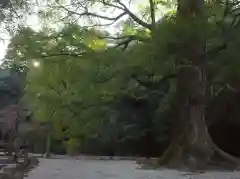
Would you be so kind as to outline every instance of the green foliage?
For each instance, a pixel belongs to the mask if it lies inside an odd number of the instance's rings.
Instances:
[[[113,38],[116,45],[125,39],[120,37],[136,37],[141,40],[122,44],[126,46],[125,51],[117,47],[109,47],[108,40],[109,34],[96,28],[82,27],[73,22],[79,12],[75,8],[72,13],[67,10],[69,17],[61,21],[64,25],[58,29],[44,28],[40,31],[36,32],[29,28],[22,28],[12,39],[9,45],[5,61],[6,66],[17,66],[27,72],[27,82],[25,99],[30,105],[35,118],[43,122],[52,124],[52,134],[54,139],[62,141],[67,136],[66,147],[71,151],[78,149],[89,151],[93,141],[104,151],[116,150],[112,146],[118,146],[120,151],[120,146],[129,145],[133,153],[142,153],[135,147],[166,145],[169,139],[168,135],[170,119],[169,114],[175,99],[176,87],[175,78],[181,65],[191,65],[185,54],[181,56],[177,50],[185,48],[178,46],[183,44],[192,45],[192,36],[197,35],[206,39],[206,48],[203,54],[203,60],[206,60],[206,69],[210,85],[209,88],[218,82],[235,84],[239,77],[237,50],[239,45],[238,25],[228,29],[232,23],[226,23],[222,17],[224,9],[222,5],[213,6],[209,3],[202,19],[190,19],[182,21],[176,21],[176,11],[171,11],[153,28],[141,21],[136,20],[136,17],[128,13],[130,17],[123,21],[119,37]],[[48,8],[41,12],[41,16],[46,20],[52,22],[67,15],[59,11],[65,8],[61,6],[64,2],[55,1],[52,5],[59,5],[54,8]],[[149,19],[151,15],[148,6],[143,5],[140,9],[145,20]],[[90,1],[85,4],[80,4],[76,1],[72,1],[72,5],[81,6],[88,8],[101,1]],[[102,1],[103,10],[112,8],[112,1]],[[154,1],[157,13],[160,4],[166,5],[165,1]],[[218,47],[226,43],[228,48],[218,51]],[[97,15],[86,14],[90,17]],[[206,24],[205,18],[208,20]]]
[[[74,153],[79,152],[80,143],[79,139],[75,138],[70,138],[69,141],[66,142],[67,153],[70,154],[76,154]]]
[[[53,132],[56,138],[61,139],[66,135],[71,137],[92,135],[98,129],[103,128],[103,135],[100,139],[104,143],[115,141],[118,134],[111,133],[117,131],[125,136],[120,140],[129,142],[129,138],[138,142],[144,134],[144,126],[140,127],[140,136],[134,136],[136,134],[130,126],[138,125],[136,120],[133,124],[122,122],[120,115],[123,111],[114,112],[119,99],[126,95],[130,96],[135,100],[147,99],[150,96],[161,96],[168,91],[162,92],[155,88],[150,88],[139,83],[139,81],[131,76],[136,76],[141,80],[149,82],[156,85],[163,75],[168,74],[172,71],[167,62],[161,69],[156,68],[156,64],[162,61],[155,58],[149,58],[152,54],[152,46],[153,40],[145,44],[136,44],[123,53],[120,49],[110,48],[106,50],[106,42],[102,39],[97,37],[96,31],[84,29],[77,26],[69,24],[57,32],[52,33],[46,32],[35,32],[30,29],[23,29],[12,40],[9,46],[6,58],[9,65],[16,63],[27,70],[27,83],[25,100],[31,104],[35,118],[41,121],[51,121],[53,124]],[[109,122],[118,119],[118,124],[112,123],[109,132],[104,126],[108,126]],[[66,125],[69,129],[67,133],[63,134],[61,128]],[[34,62],[38,62],[39,66],[34,66]],[[145,116],[142,120],[146,120],[149,116]],[[118,130],[114,130],[116,126],[120,126]],[[151,109],[153,114],[156,108]],[[126,118],[130,119],[131,115]],[[148,58],[149,61],[144,60]],[[108,138],[111,136],[115,138]]]

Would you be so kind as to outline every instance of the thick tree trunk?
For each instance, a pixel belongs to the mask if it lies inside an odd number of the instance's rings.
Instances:
[[[180,42],[180,47],[177,52],[180,59],[187,59],[188,63],[188,66],[180,62],[183,66],[179,71],[177,82],[177,103],[176,118],[173,123],[173,134],[171,142],[168,148],[160,160],[160,163],[173,167],[187,167],[191,169],[201,169],[211,165],[219,165],[233,168],[238,167],[239,163],[235,158],[225,153],[214,144],[208,132],[208,131],[205,119],[205,106],[204,108],[206,92],[206,79],[204,69],[203,59],[201,59],[201,55],[204,50],[205,42],[204,38],[196,32],[190,31],[191,36],[187,40]],[[179,0],[178,15],[179,24],[185,21],[189,22],[185,26],[190,26],[198,20],[202,21],[201,16],[204,4],[204,0]],[[186,31],[180,31],[182,36],[188,36],[189,31],[185,32]]]
[[[224,152],[215,145],[209,135],[205,119],[204,98],[205,91],[204,72],[199,68],[187,67],[181,69],[179,73],[178,80],[178,99],[176,114],[177,118],[173,121],[173,131],[171,143],[161,159],[160,160],[160,164],[166,165],[170,167],[187,167],[191,169],[202,169],[210,166],[211,165],[219,165],[223,167],[235,168],[239,166],[239,161]]]

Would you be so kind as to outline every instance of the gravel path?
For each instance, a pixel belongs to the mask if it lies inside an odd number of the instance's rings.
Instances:
[[[139,169],[139,166],[133,161],[114,161],[92,160],[85,160],[63,159],[40,159],[40,164],[35,168],[29,172],[25,179],[240,179],[240,172],[211,172],[199,174],[193,174],[171,170],[145,170]]]

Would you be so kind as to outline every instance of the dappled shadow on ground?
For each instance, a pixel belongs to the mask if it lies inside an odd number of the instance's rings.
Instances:
[[[0,178],[3,179],[23,179],[26,175],[27,177],[28,172],[33,169],[33,168],[39,164],[38,159],[36,158],[30,158],[29,161],[28,165],[19,164],[19,165],[10,172],[4,172],[0,174]]]

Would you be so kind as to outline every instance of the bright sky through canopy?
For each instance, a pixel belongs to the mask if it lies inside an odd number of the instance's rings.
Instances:
[[[124,3],[133,13],[138,14],[139,12],[138,8],[141,6],[144,6],[148,4],[148,0],[132,0],[131,3],[132,4],[129,4],[129,0],[125,0]],[[32,14],[34,15],[29,16],[26,21],[26,26],[28,26],[37,31],[41,29],[41,27],[42,23],[37,14]],[[92,9],[92,12],[97,12],[98,14],[102,14],[105,16],[111,17],[115,17],[121,13],[121,11],[117,10],[98,10],[100,9],[99,6],[97,6]],[[113,25],[109,26],[102,27],[102,29],[106,30],[110,33],[113,34],[117,32],[120,28],[119,22],[126,19],[127,17],[125,16],[115,23]],[[5,53],[7,49],[7,46],[9,42],[9,40],[5,40],[4,43],[2,40],[0,43],[0,60],[4,58]],[[162,7],[162,8],[161,12],[156,13],[157,18],[158,17],[161,17],[169,9]],[[110,22],[109,21],[101,19],[100,19],[97,21],[101,24],[107,24]],[[87,25],[88,21],[81,19],[78,23],[82,25]],[[51,27],[56,27],[56,24],[52,23],[52,24],[50,22],[49,26],[51,25]],[[10,39],[10,37],[5,35],[4,39]]]

